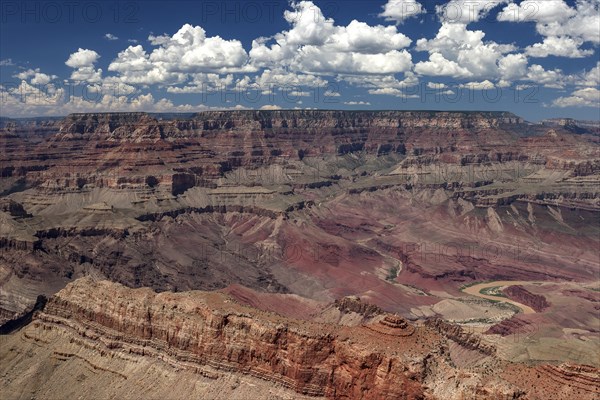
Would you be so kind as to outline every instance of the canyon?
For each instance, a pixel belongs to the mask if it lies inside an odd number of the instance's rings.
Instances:
[[[62,397],[60,381],[80,370],[84,376],[72,387],[90,388],[113,379],[122,383],[106,388],[99,397],[123,397],[140,382],[181,398],[191,395],[272,398],[593,398],[598,395],[600,246],[600,132],[596,123],[556,119],[533,125],[508,112],[243,110],[177,114],[122,113],[72,114],[64,118],[0,119],[0,318],[3,359],[13,360],[0,372],[9,398]],[[491,281],[519,281],[499,294],[536,310],[526,314],[506,303],[464,292],[465,287]],[[47,377],[47,386],[10,372],[31,369]],[[171,387],[165,378],[180,373],[198,386]],[[141,366],[151,367],[152,375],[144,376]]]
[[[136,375],[135,366],[143,359],[151,359],[163,369],[190,372],[213,382],[213,386],[234,373],[247,381],[255,378],[271,383],[271,389],[280,393],[269,398],[283,398],[291,392],[303,396],[343,399],[431,398],[458,399],[468,394],[473,399],[508,398],[529,398],[523,388],[534,388],[548,399],[570,398],[591,399],[600,394],[598,372],[595,367],[571,365],[526,367],[519,374],[538,374],[533,382],[513,373],[511,364],[494,359],[492,348],[483,347],[459,329],[438,320],[424,325],[414,325],[397,316],[388,315],[369,324],[350,326],[317,323],[286,318],[276,313],[260,311],[240,304],[229,296],[216,292],[155,293],[149,289],[130,289],[111,282],[82,278],[69,284],[49,301],[43,311],[37,312],[33,322],[15,336],[3,341],[3,362],[1,380],[10,393],[51,398],[69,365],[86,364],[78,378],[86,388],[109,377],[114,384],[92,388],[94,396],[111,397],[139,391],[138,386],[149,378]],[[51,350],[53,361],[41,373],[48,380],[42,384],[30,383],[9,369],[31,368],[31,362],[22,358],[40,357],[41,348]],[[450,346],[477,353],[485,360],[466,371],[461,371],[452,362]],[[266,388],[250,390],[254,395],[265,396]],[[23,349],[25,344],[30,345],[26,355]],[[228,390],[236,390],[238,386],[232,384]],[[166,373],[158,381],[165,381]]]

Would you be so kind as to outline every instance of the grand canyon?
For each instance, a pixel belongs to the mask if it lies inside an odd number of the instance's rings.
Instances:
[[[33,398],[378,399],[593,399],[600,397],[599,359],[600,319],[600,124],[563,118],[531,123],[510,112],[460,111],[235,110],[192,113],[76,113],[64,117],[0,118],[0,378],[3,399]]]

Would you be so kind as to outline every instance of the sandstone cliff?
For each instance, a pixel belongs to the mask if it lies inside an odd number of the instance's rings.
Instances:
[[[464,371],[451,365],[446,342],[436,330],[471,348],[472,340],[461,341],[464,335],[441,323],[433,323],[433,330],[423,326],[415,326],[399,317],[388,315],[379,322],[363,326],[347,327],[296,320],[243,306],[221,293],[194,292],[157,294],[148,289],[129,289],[117,284],[85,278],[70,284],[50,300],[42,312],[36,312],[33,323],[11,336],[11,347],[3,350],[11,365],[20,368],[21,347],[29,348],[27,343],[36,343],[31,354],[48,350],[52,357],[65,365],[61,373],[77,374],[82,363],[95,371],[96,380],[105,375],[119,384],[108,390],[99,388],[97,393],[144,393],[143,384],[133,365],[146,365],[152,359],[154,370],[164,364],[187,376],[181,387],[190,387],[189,383],[203,378],[217,379],[224,374],[244,374],[303,395],[340,399],[475,399],[508,398],[518,399],[557,398],[553,392],[541,390],[543,381],[523,383],[505,363],[496,362]],[[560,393],[568,395],[579,394],[578,399],[591,399],[598,391],[597,369],[587,366],[572,365],[567,367],[542,366],[540,371],[549,371],[549,388],[557,381],[574,388]],[[3,370],[2,378],[9,398],[19,398],[23,385],[45,392],[28,378]],[[77,394],[87,389],[87,384],[80,380],[62,392]],[[57,391],[54,379],[61,379],[50,369],[45,386]],[[27,367],[36,370],[47,361],[43,357],[27,362]],[[153,384],[159,392],[166,383],[159,377]],[[521,376],[530,375],[534,368],[522,366]],[[178,389],[176,397],[186,397],[186,392]],[[499,379],[498,373],[504,374],[507,380]]]
[[[502,291],[510,298],[527,305],[534,309],[535,311],[539,312],[549,307],[549,303],[543,295],[535,294],[530,292],[521,286],[517,285],[509,286]]]

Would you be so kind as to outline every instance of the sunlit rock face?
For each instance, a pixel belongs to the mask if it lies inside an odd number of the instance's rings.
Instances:
[[[485,398],[522,391],[540,396],[522,377],[565,377],[574,372],[587,374],[579,365],[592,364],[597,334],[597,282],[600,161],[598,133],[594,125],[571,121],[531,125],[513,114],[500,112],[467,112],[234,111],[176,115],[138,113],[74,114],[64,118],[0,121],[0,323],[28,320],[40,294],[51,298],[35,327],[53,326],[50,340],[68,341],[90,322],[97,329],[93,341],[111,334],[114,341],[162,340],[154,351],[168,355],[171,347],[182,348],[196,366],[229,356],[227,368],[251,372],[258,380],[271,379],[295,395],[383,398],[402,389],[416,397],[459,398],[467,392],[459,388],[447,393],[440,377],[459,376],[454,369],[485,365],[473,375]],[[311,344],[260,321],[262,311],[293,320],[325,323],[327,332],[362,326],[359,331],[382,340],[415,341],[424,331],[448,345],[433,348],[446,355],[431,356],[417,344],[414,360],[397,356],[405,347],[364,352],[336,337],[308,336],[330,353],[305,355]],[[164,315],[161,302],[183,301],[178,293],[192,290],[220,292],[197,297],[227,299],[249,306],[250,321],[236,316],[231,326],[245,334],[238,347],[217,340],[202,351],[215,357],[199,359],[199,344],[204,337],[229,336],[220,313],[192,323],[193,312],[177,314],[179,331],[169,331]],[[86,285],[126,298],[143,294],[141,309],[151,312],[151,318],[135,309],[97,313],[95,302],[113,311],[112,299],[91,296],[81,315],[69,310],[78,302],[69,299]],[[509,281],[495,293],[536,311],[525,316],[513,308],[469,297],[460,289],[480,281]],[[486,371],[508,360],[546,365],[550,359],[570,364],[535,369],[503,368],[502,382],[488,383]],[[366,356],[376,375],[347,360],[353,352]],[[283,344],[272,338],[287,336],[297,344],[294,355],[280,353]],[[197,337],[184,329],[197,323],[209,330]],[[133,288],[149,288],[139,292],[97,281],[108,280]],[[332,350],[349,357],[330,359]],[[258,360],[260,352],[268,352],[270,359]],[[56,327],[71,326],[68,336]],[[397,387],[386,383],[388,378],[399,382]],[[525,334],[537,341],[519,340]],[[320,366],[307,372],[310,362]],[[81,277],[84,281],[64,288]]]

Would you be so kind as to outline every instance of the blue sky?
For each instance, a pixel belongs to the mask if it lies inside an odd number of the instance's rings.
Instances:
[[[210,109],[255,108],[509,110],[532,121],[559,116],[600,120],[600,64],[597,57],[600,40],[599,0],[432,0],[260,1],[15,1],[5,0],[0,3],[0,114],[7,116],[64,115],[71,112],[112,111],[192,112]]]

